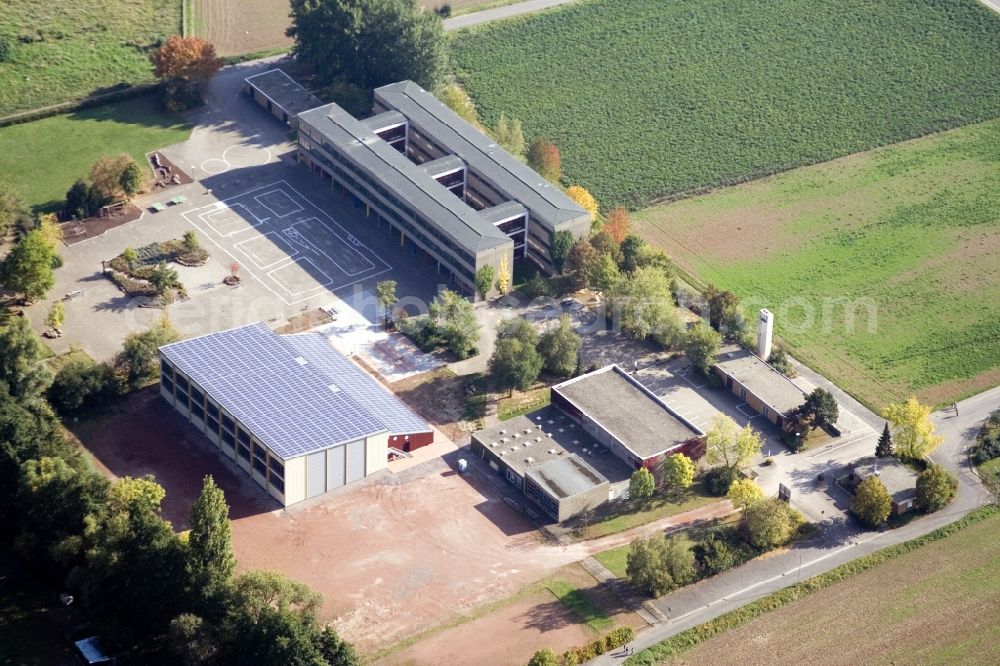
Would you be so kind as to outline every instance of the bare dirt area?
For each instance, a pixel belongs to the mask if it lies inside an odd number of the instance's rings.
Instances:
[[[996,664],[1000,659],[1000,629],[996,620],[1000,606],[1000,544],[995,537],[1000,518],[994,516],[947,538],[928,545],[764,615],[741,628],[719,636],[667,663],[686,664],[811,664],[817,666],[861,663],[876,664],[931,663]]]
[[[292,40],[284,34],[289,25],[289,3],[285,0],[195,0],[195,23],[203,37],[214,44],[218,55],[225,56],[246,54],[291,45]]]
[[[475,424],[463,419],[465,400],[465,388],[472,380],[467,376],[456,375],[448,369],[440,369],[404,379],[391,384],[392,391],[414,410],[440,430],[452,441],[458,442],[466,438],[475,428]]]

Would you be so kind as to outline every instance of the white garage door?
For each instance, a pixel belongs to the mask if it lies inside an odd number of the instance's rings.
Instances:
[[[307,497],[312,498],[324,493],[326,489],[326,451],[320,451],[320,452],[309,455],[307,459]]]
[[[362,479],[365,475],[365,451],[364,440],[347,444],[347,481],[348,483]]]
[[[327,489],[331,490],[345,484],[345,447],[341,446],[327,450]]]

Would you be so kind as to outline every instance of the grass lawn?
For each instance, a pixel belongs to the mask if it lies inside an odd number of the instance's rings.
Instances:
[[[584,184],[605,208],[619,204],[634,208],[676,193],[736,182],[1000,115],[1000,69],[988,54],[1000,51],[1000,17],[973,0],[829,0],[818,4],[809,0],[586,0],[554,11],[456,33],[451,49],[458,76],[469,89],[486,124],[493,125],[502,111],[523,121],[527,138],[544,135],[560,146],[566,182]]]
[[[616,533],[660,519],[695,509],[720,500],[707,493],[702,482],[698,481],[677,499],[668,498],[661,494],[645,500],[609,503],[600,508],[586,527],[578,531],[578,538],[591,539]]]
[[[1000,515],[996,515],[868,569],[762,615],[739,628],[724,632],[677,656],[655,663],[716,664],[750,663],[831,665],[856,663],[877,664],[996,664],[1000,655],[1000,543],[996,536],[1000,527]],[[647,659],[636,659],[635,663],[654,663]]]
[[[620,578],[625,578],[627,575],[627,558],[630,548],[630,544],[622,546],[599,553],[593,556],[597,560],[613,573]]]
[[[498,404],[498,419],[503,420],[508,420],[517,416],[537,410],[549,405],[551,400],[549,387],[543,387],[522,392],[516,390],[512,396],[501,399]]]
[[[168,36],[181,33],[181,0],[75,0],[71,2],[38,2],[34,0],[4,0],[0,23],[0,35],[11,45],[11,54],[6,63],[0,63],[0,116],[31,108],[41,107],[129,84],[153,81],[149,54]]]
[[[793,354],[867,404],[875,407],[913,395],[930,404],[950,403],[1000,382],[1000,319],[996,316],[1000,295],[1000,131],[999,119],[820,164],[641,212],[634,217],[640,234],[672,255],[684,273],[738,293],[751,313],[764,306],[776,313],[775,331],[792,349]]]
[[[144,153],[187,140],[191,129],[180,116],[162,111],[158,97],[149,95],[112,104],[48,118],[28,123],[0,128],[0,174],[19,191],[28,204],[38,209],[54,209],[60,205],[66,192],[76,179],[88,175],[91,165],[103,154],[129,153],[141,164],[145,162]]]
[[[547,581],[544,585],[583,622],[589,626],[595,631],[602,634],[613,628],[614,623],[600,607],[572,584],[560,578],[554,578]]]

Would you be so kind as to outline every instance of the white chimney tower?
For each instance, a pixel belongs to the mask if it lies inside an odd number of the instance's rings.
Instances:
[[[774,316],[768,309],[761,309],[759,313],[758,328],[758,336],[757,355],[766,362],[769,357],[772,349],[773,323]]]

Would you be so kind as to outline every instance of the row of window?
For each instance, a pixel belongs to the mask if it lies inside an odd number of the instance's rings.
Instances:
[[[236,421],[205,395],[203,391],[178,371],[165,359],[161,359],[161,389],[172,395],[176,403],[186,406],[190,415],[203,423],[205,432],[216,435],[229,455],[235,452],[238,458],[248,465],[278,492],[284,493],[284,462],[272,454],[263,446],[254,440],[248,431],[237,425]]]

